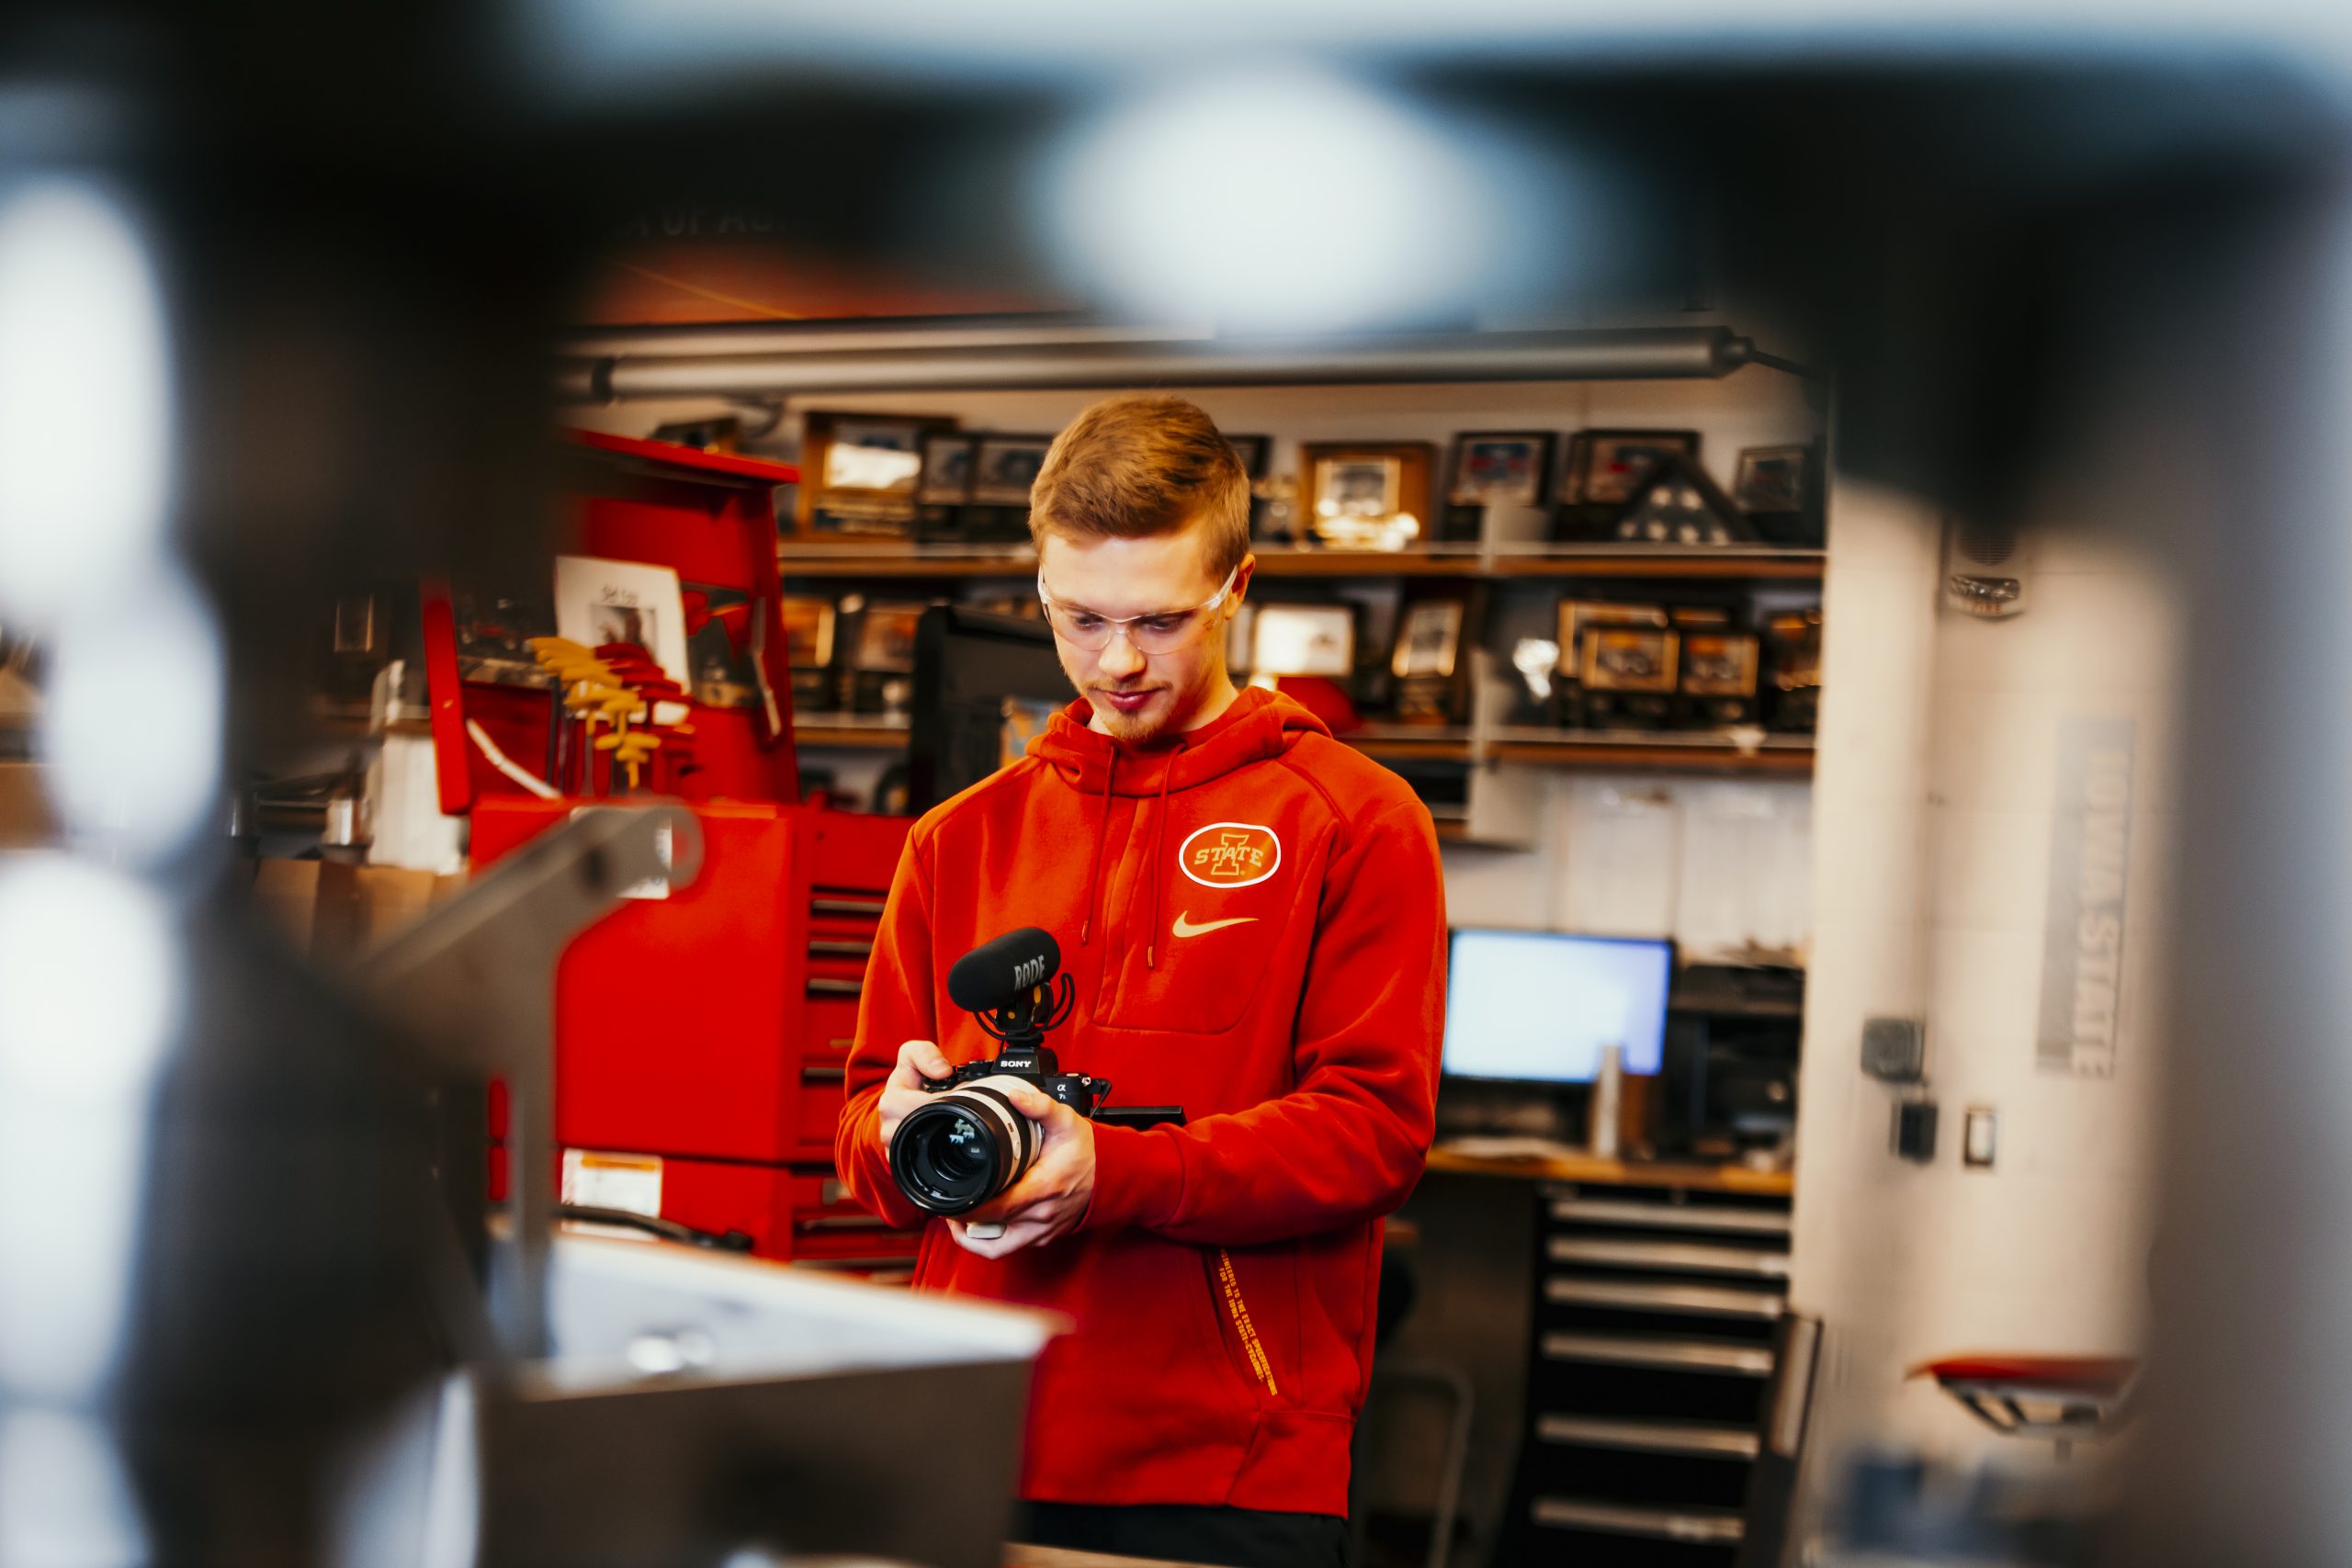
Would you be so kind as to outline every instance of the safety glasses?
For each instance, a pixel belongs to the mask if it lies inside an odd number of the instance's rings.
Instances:
[[[1122,628],[1137,652],[1148,656],[1174,651],[1191,642],[1208,624],[1234,587],[1238,569],[1237,564],[1213,596],[1193,607],[1126,617],[1109,617],[1088,610],[1059,604],[1049,595],[1040,577],[1037,591],[1055,633],[1076,648],[1096,652],[1106,648]]]

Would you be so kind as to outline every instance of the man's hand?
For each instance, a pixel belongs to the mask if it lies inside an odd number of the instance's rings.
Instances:
[[[922,1080],[944,1078],[953,1071],[953,1066],[936,1043],[927,1040],[911,1040],[902,1043],[895,1066],[887,1079],[878,1100],[878,1137],[886,1152],[900,1121],[930,1098]]]
[[[1023,1114],[1040,1125],[1043,1142],[1035,1163],[1017,1183],[991,1202],[947,1224],[954,1238],[962,1247],[984,1258],[1000,1258],[1028,1246],[1043,1246],[1077,1226],[1089,1210],[1094,1187],[1095,1159],[1092,1122],[1071,1108],[1046,1095],[1023,1079],[997,1076],[979,1081],[1002,1092]],[[971,1234],[973,1225],[981,1226],[981,1235]]]

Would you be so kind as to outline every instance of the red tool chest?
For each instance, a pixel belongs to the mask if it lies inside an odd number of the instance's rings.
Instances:
[[[555,976],[555,1131],[566,1179],[591,1204],[657,1214],[704,1232],[743,1231],[762,1256],[888,1272],[910,1265],[915,1234],[888,1230],[844,1198],[832,1168],[832,1142],[866,962],[910,820],[814,809],[799,805],[771,493],[797,474],[788,466],[577,431],[567,440],[568,550],[673,568],[684,589],[733,597],[745,624],[731,633],[762,673],[761,701],[749,710],[693,705],[698,769],[680,787],[705,840],[699,875],[662,897],[631,900],[575,941]],[[452,658],[433,677],[445,809],[471,808],[471,857],[487,864],[582,806],[627,801],[527,795],[462,738],[470,718],[512,755],[531,759],[546,751],[548,699],[541,691],[459,681]]]
[[[694,882],[662,897],[633,900],[581,935],[556,972],[555,1139],[562,1150],[653,1158],[626,1202],[703,1231],[745,1231],[762,1256],[887,1267],[911,1258],[915,1235],[884,1229],[845,1201],[833,1176],[832,1144],[865,967],[909,820],[759,803],[707,802],[691,807],[704,835],[704,864]],[[566,816],[577,803],[499,795],[476,802],[472,855],[486,864]]]

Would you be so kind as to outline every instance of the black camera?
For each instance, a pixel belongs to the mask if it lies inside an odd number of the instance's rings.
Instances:
[[[938,1097],[905,1115],[894,1132],[888,1153],[893,1178],[909,1201],[930,1213],[952,1217],[978,1209],[1017,1182],[1035,1160],[1042,1140],[1041,1129],[1015,1108],[1009,1097],[979,1080],[1012,1076],[1092,1120],[1135,1127],[1183,1122],[1179,1107],[1104,1108],[1111,1082],[1083,1074],[1063,1074],[1044,1033],[1067,1019],[1074,998],[1074,982],[1059,971],[1059,948],[1048,932],[1025,927],[966,953],[950,969],[947,987],[951,1001],[971,1012],[1001,1048],[993,1059],[965,1064],[944,1078],[925,1080],[924,1089]]]

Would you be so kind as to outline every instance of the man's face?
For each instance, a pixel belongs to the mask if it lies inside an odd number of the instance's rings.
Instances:
[[[1194,615],[1188,635],[1176,647],[1148,653],[1137,649],[1134,625],[1114,629],[1102,649],[1087,650],[1056,627],[1057,652],[1066,673],[1093,710],[1098,728],[1118,739],[1133,742],[1193,728],[1218,713],[1234,694],[1224,663],[1226,633],[1254,563],[1245,560],[1231,592],[1215,611]],[[1125,621],[1129,617],[1182,615],[1216,594],[1222,578],[1210,576],[1202,530],[1189,527],[1179,533],[1145,538],[1071,538],[1049,532],[1040,546],[1040,580],[1046,594],[1063,612]]]

